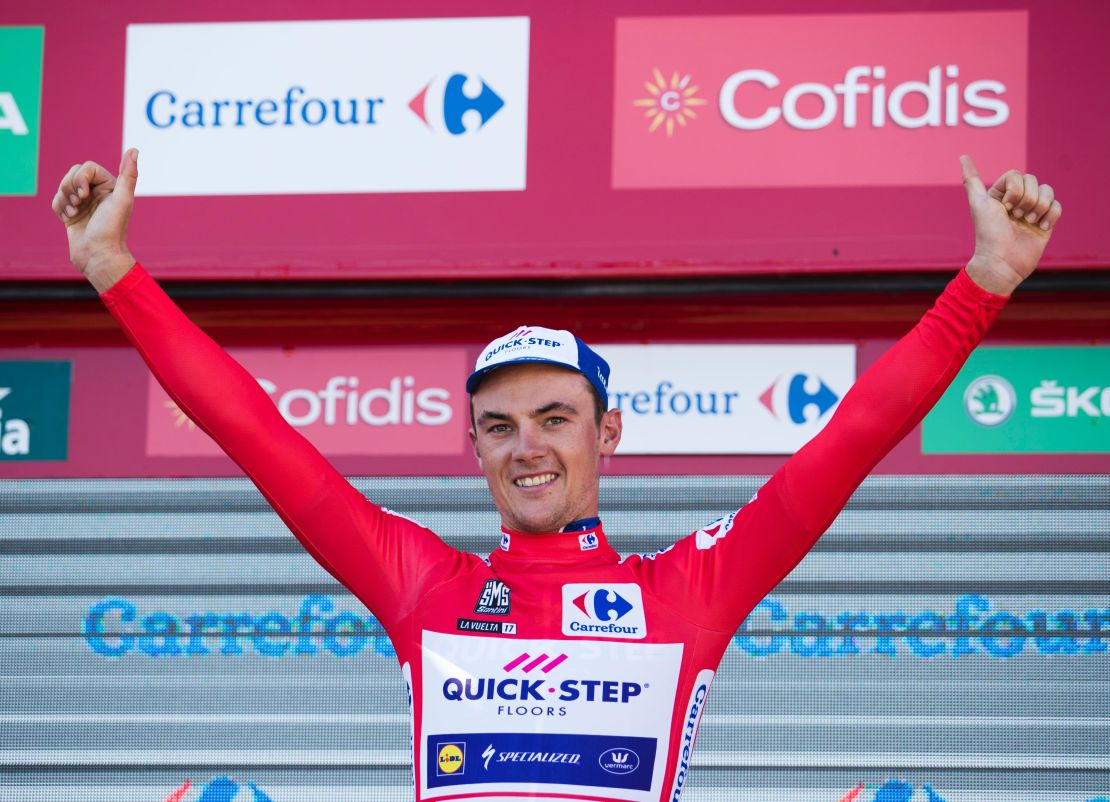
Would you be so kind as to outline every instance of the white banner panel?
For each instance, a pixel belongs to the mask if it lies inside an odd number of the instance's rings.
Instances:
[[[137,189],[145,195],[208,195],[500,190],[525,189],[529,18],[314,21],[128,25],[123,146],[142,150],[142,178]]]
[[[625,426],[618,454],[791,454],[821,430],[855,379],[856,352],[854,345],[609,345],[595,349],[611,364],[610,407],[622,409]]]

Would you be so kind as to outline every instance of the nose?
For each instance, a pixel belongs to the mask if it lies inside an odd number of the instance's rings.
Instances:
[[[538,426],[527,424],[519,428],[512,455],[515,461],[530,462],[543,457],[546,453],[546,443]]]

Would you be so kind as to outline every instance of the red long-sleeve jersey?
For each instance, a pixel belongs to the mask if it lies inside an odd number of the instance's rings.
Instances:
[[[961,271],[921,321],[858,380],[823,431],[782,466],[747,504],[656,554],[621,558],[607,543],[602,529],[534,535],[501,530],[499,547],[485,559],[449,547],[427,528],[368,502],[288,423],[253,378],[182,314],[138,264],[103,299],[168,393],[240,465],[307,550],[381,620],[396,649],[411,703],[415,799],[677,802],[687,779],[694,739],[716,667],[732,635],[752,608],[800,561],[878,460],[917,424],[951,381],[1007,299],[985,292]]]

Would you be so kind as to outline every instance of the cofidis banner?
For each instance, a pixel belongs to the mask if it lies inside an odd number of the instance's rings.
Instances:
[[[627,18],[617,19],[612,183],[615,188],[945,185],[953,182],[953,165],[960,152],[975,153],[986,176],[1026,162],[1028,11],[982,12]],[[1007,43],[1005,47],[983,47],[984,37]]]

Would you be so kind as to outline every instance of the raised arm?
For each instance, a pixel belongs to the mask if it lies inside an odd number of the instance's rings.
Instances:
[[[1037,183],[1035,176],[1010,169],[987,190],[970,156],[960,157],[964,183],[975,232],[975,250],[967,265],[917,325],[860,377],[824,430],[787,462],[782,471],[784,502],[814,540],[831,524],[856,488],[881,458],[920,422],[951,383],[1012,292],[1035,270],[1062,211],[1050,185]],[[809,549],[805,543],[797,560]]]
[[[125,153],[118,180],[97,164],[75,165],[62,182],[52,208],[66,225],[73,262],[96,288],[159,382],[185,413],[238,463],[313,557],[362,600],[388,627],[418,599],[424,586],[459,569],[467,557],[444,544],[429,531],[367,502],[280,413],[253,377],[196,326],[180,310],[134,260],[126,246],[126,232],[137,176],[137,151]]]
[[[966,191],[975,229],[975,250],[965,269],[953,279],[923,319],[859,378],[824,429],[785,463],[746,506],[678,543],[673,552],[656,559],[661,564],[673,559],[686,567],[685,572],[657,572],[645,564],[646,573],[665,583],[677,574],[707,603],[698,609],[723,611],[708,623],[725,631],[735,627],[753,606],[794,568],[841,511],[856,488],[880,460],[923,419],[959,371],[1012,292],[1035,269],[1062,211],[1049,186],[1012,170],[986,190],[970,157],[961,158]],[[662,592],[678,595],[691,592],[677,584]],[[709,605],[715,598],[729,603]]]

